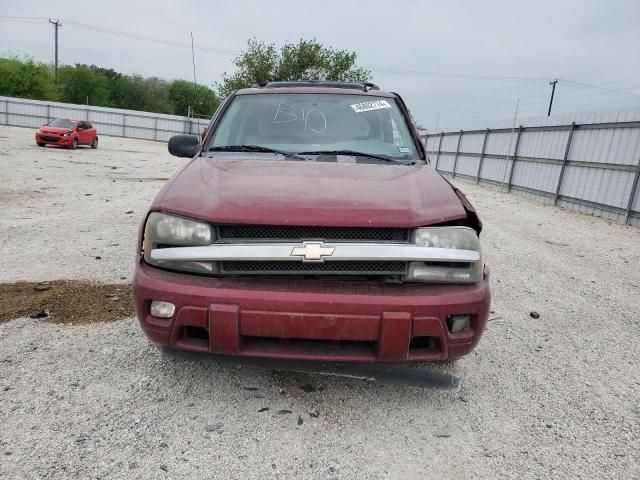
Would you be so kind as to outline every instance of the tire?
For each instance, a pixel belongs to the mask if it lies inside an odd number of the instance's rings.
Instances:
[[[37,142],[37,146],[40,147],[45,147],[45,143],[43,143]]]
[[[74,138],[70,147],[72,149],[77,149],[78,145],[78,141],[77,138]]]
[[[98,147],[98,137],[96,136],[91,144],[91,148],[93,149],[97,149]]]

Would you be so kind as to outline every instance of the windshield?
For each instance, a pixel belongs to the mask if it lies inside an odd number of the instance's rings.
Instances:
[[[76,125],[76,123],[72,121],[64,119],[55,119],[51,121],[48,125],[52,127],[63,128],[73,129]]]
[[[393,98],[358,95],[324,94],[255,94],[237,96],[225,114],[208,145],[208,149],[220,149],[233,146],[248,145],[295,153],[314,152],[354,152],[410,160],[419,158],[412,137],[402,112]]]

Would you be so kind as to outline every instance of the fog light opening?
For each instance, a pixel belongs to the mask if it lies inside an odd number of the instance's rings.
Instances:
[[[436,337],[428,336],[417,336],[412,338],[410,343],[409,350],[421,350],[438,351],[440,348],[438,339]]]
[[[209,344],[209,333],[207,329],[202,327],[190,326],[184,326],[180,331],[180,338],[184,341],[186,341],[192,344],[196,344],[206,346]]]
[[[169,302],[159,301],[152,301],[150,307],[150,313],[153,317],[160,318],[170,318],[174,315],[175,311],[175,305]]]
[[[461,314],[459,315],[452,315],[447,318],[447,325],[450,333],[458,333],[470,328],[472,321],[472,314]]]

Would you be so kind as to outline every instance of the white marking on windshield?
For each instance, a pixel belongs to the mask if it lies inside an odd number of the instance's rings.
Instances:
[[[294,105],[288,104],[276,104],[276,111],[272,123],[275,124],[285,124],[295,122],[299,120],[303,122],[305,131],[312,131],[313,133],[320,134],[324,133],[327,129],[327,119],[323,112],[314,107],[305,112],[304,106],[301,106],[301,117],[298,117],[297,113],[297,109]]]

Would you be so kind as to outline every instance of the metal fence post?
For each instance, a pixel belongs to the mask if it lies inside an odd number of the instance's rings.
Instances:
[[[153,140],[156,141],[157,141],[157,133],[158,117],[155,117],[154,122],[154,127]]]
[[[478,184],[480,180],[480,176],[483,162],[484,159],[487,140],[490,130],[488,127],[485,132],[482,148],[479,161],[476,177],[476,184]]]
[[[459,136],[457,144],[456,153],[454,159],[454,163],[453,168],[452,177],[455,178],[457,163],[461,141],[464,131],[460,130]]]
[[[559,198],[564,175],[566,168],[573,135],[576,126],[575,122],[572,122],[566,146],[561,169],[558,180],[558,182],[554,198],[554,206],[556,206]]]
[[[516,163],[520,140],[523,129],[523,125],[520,125],[518,131],[514,150],[513,159],[511,165],[510,173],[508,183],[508,188],[507,193],[510,193],[512,186],[512,181]]]
[[[640,157],[638,163],[636,170],[634,178],[626,211],[625,216],[624,223],[628,224],[630,219],[631,213],[636,195],[638,189],[638,185],[640,177]]]
[[[434,168],[437,172],[438,167],[438,163],[441,151],[441,147],[444,134],[444,132],[441,132],[436,159],[435,165]]]
[[[88,107],[85,111],[85,118],[86,116],[85,120],[88,121],[89,121],[89,109]]]
[[[127,114],[123,113],[122,126],[122,137],[125,137],[126,125],[126,115]]]
[[[50,104],[47,104],[47,123],[51,120],[50,109]]]
[[[9,100],[5,100],[5,125],[9,125],[8,121],[9,115]]]

